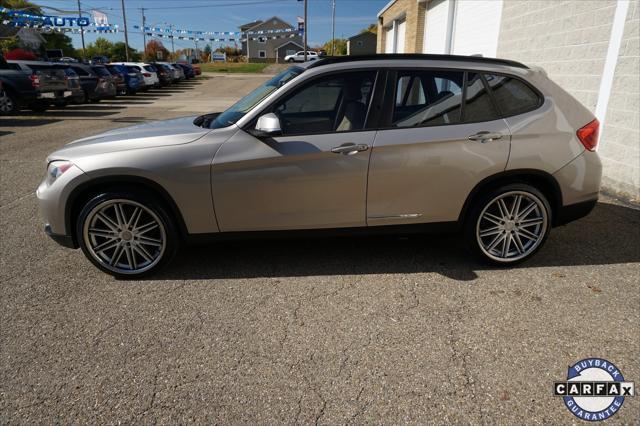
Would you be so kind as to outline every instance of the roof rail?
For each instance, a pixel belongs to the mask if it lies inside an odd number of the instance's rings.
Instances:
[[[310,68],[337,63],[362,61],[369,60],[433,60],[471,62],[502,65],[520,68],[529,69],[527,66],[519,62],[505,59],[491,58],[476,56],[450,55],[441,54],[375,54],[371,55],[337,56],[329,56],[316,60],[310,64],[308,68]]]

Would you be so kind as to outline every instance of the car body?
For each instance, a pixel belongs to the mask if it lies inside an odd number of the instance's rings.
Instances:
[[[0,115],[7,115],[15,113],[23,108],[28,108],[38,112],[46,110],[55,96],[55,88],[48,90],[40,86],[40,79],[38,75],[31,70],[23,70],[17,65],[8,63],[0,53],[0,84],[2,84],[2,90],[0,93]]]
[[[296,62],[304,62],[305,58],[304,57],[304,51],[299,51],[294,54],[285,56],[284,61],[287,62],[291,63]],[[307,61],[316,60],[320,57],[319,56],[317,52],[313,51],[307,51]]]
[[[195,78],[196,74],[194,69],[190,64],[180,63],[176,63],[178,64],[174,64],[182,69],[184,73],[186,79],[190,79]]]
[[[193,68],[195,75],[197,76],[202,74],[202,72],[201,68],[199,64],[191,64],[191,65]]]
[[[144,80],[144,85],[140,90],[147,90],[151,88],[160,86],[159,79],[157,73],[150,68],[150,64],[141,62],[124,62],[119,64],[125,65],[137,68],[140,72]]]
[[[599,124],[591,112],[547,77],[545,71],[507,60],[447,55],[377,55],[323,59],[288,68],[243,98],[224,112],[151,123],[112,131],[73,142],[47,157],[47,176],[37,191],[48,234],[65,246],[80,247],[93,264],[104,271],[119,277],[148,275],[167,263],[182,242],[250,235],[270,236],[275,232],[374,232],[461,231],[473,254],[496,265],[512,265],[529,258],[541,247],[552,228],[588,214],[598,200],[602,166],[596,151]]]
[[[61,69],[65,72],[67,84],[67,89],[72,92],[70,97],[65,97],[61,100],[59,95],[57,101],[53,103],[58,106],[65,106],[71,102],[76,103],[82,103],[84,100],[84,92],[82,88],[78,74],[71,68],[68,65],[60,63],[54,63],[53,67],[57,69]]]
[[[114,98],[117,94],[117,83],[114,78],[110,71],[103,65],[92,65],[91,67],[94,72],[98,76],[98,80],[96,88],[96,92],[100,93],[102,94],[101,98]]]
[[[173,82],[173,70],[168,65],[161,63],[153,62],[151,64],[157,72],[160,82],[160,86],[163,87],[171,85]]]
[[[37,88],[39,100],[38,99],[36,110],[44,110],[49,105],[69,102],[74,94],[69,90],[66,78],[66,74],[64,70],[56,67],[56,64],[49,62],[39,61],[11,60],[7,64],[32,74],[32,78],[37,78]]]
[[[92,68],[92,66],[80,63],[70,63],[66,64],[79,76],[81,86],[84,93],[84,98],[83,102],[97,102],[107,97],[109,95],[104,92],[103,86],[98,86],[99,77]]]
[[[125,92],[128,94],[133,94],[137,93],[144,84],[142,75],[137,67],[131,67],[123,65],[115,64],[111,64],[107,66],[113,70],[118,72],[123,75],[125,84]]]
[[[179,78],[179,80],[184,80],[187,78],[186,75],[185,70],[182,65],[181,65],[177,63],[172,63],[171,66],[178,70]]]
[[[166,66],[164,67],[170,70],[172,74],[172,82],[179,82],[181,79],[181,73],[179,69],[178,71],[178,68],[167,62],[159,62],[157,63]]]
[[[125,78],[126,71],[124,72],[112,65],[106,64],[108,65],[104,65],[111,74],[116,85],[116,91],[118,95],[123,95],[127,94],[127,84]]]

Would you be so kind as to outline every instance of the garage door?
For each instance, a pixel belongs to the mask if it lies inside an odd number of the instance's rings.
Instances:
[[[394,33],[393,26],[385,30],[385,48],[384,52],[387,53],[393,53],[394,51]]]
[[[404,53],[405,51],[405,39],[406,25],[406,21],[402,21],[397,23],[397,37],[396,44],[395,53]]]
[[[423,49],[423,53],[440,54],[448,53],[446,49],[448,14],[450,0],[433,0],[428,4],[425,16],[424,34]]]
[[[481,54],[486,57],[495,57],[497,52],[498,37],[500,26],[502,6],[502,0],[467,0],[456,2],[456,9],[455,26],[453,34],[453,54],[466,55]]]

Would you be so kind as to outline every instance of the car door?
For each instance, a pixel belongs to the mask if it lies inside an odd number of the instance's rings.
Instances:
[[[368,183],[367,210],[367,221],[370,226],[382,225],[456,221],[467,197],[477,183],[489,176],[504,170],[508,160],[510,145],[510,132],[506,122],[499,116],[484,80],[480,74],[458,70],[423,69],[419,70],[400,70],[389,74],[385,107],[387,120],[385,127],[377,133],[372,151]]]
[[[319,76],[286,94],[260,113],[275,113],[279,117],[282,134],[274,137],[256,137],[251,134],[252,128],[241,130],[218,150],[213,162],[212,189],[217,220],[221,231],[273,230],[355,227],[366,225],[366,188],[370,149],[375,134],[375,130],[368,130],[367,119],[377,72],[372,70]]]

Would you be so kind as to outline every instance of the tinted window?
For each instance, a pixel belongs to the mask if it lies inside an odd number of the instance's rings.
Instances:
[[[92,68],[97,75],[102,76],[109,76],[111,75],[105,67],[99,66],[95,66],[97,67],[92,67]]]
[[[461,122],[462,89],[464,72],[455,71],[424,70],[426,71],[399,71],[396,83],[396,97],[392,125],[396,127],[405,127],[455,124]]]
[[[368,108],[376,75],[375,70],[366,72],[349,73],[324,77],[301,89],[275,107],[274,112],[280,119],[282,129],[284,135],[324,133],[359,130],[364,128]]]
[[[505,116],[515,115],[535,109],[539,105],[540,101],[538,95],[527,85],[518,79],[512,77],[499,75],[485,74],[486,80],[492,91],[500,112]]]
[[[84,68],[80,67],[75,67],[73,66],[71,67],[78,75],[83,76],[88,76],[89,74]]]
[[[467,73],[467,84],[465,93],[464,122],[470,122],[489,121],[499,119],[499,115],[494,106],[483,82],[480,74],[474,73]]]
[[[155,68],[153,66],[149,65],[142,67],[147,71],[152,72],[156,72]]]

